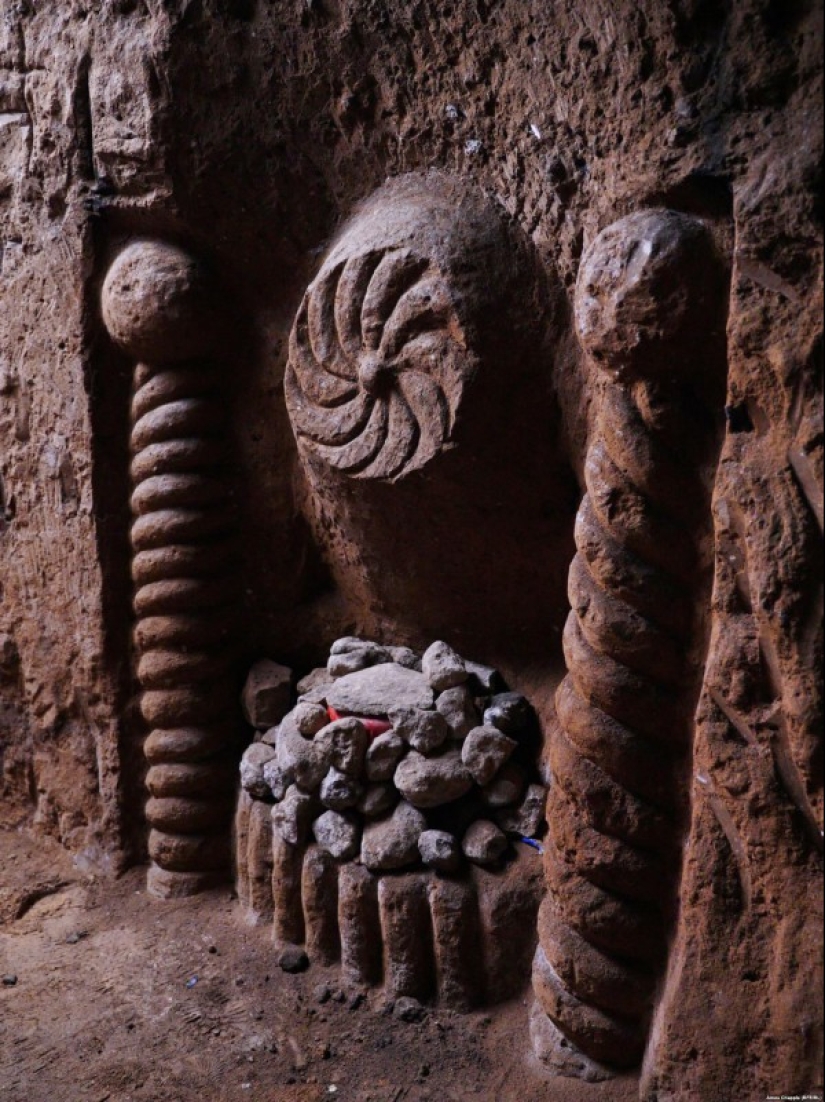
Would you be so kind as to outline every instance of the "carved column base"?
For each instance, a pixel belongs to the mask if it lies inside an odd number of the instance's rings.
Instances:
[[[147,876],[147,892],[158,899],[174,899],[185,898],[226,883],[226,873],[221,871],[215,872],[194,872],[190,873],[171,871],[151,864]]]
[[[238,893],[245,919],[251,926],[271,926],[274,945],[303,944],[313,964],[340,967],[342,986],[355,990],[382,989],[389,998],[407,996],[463,1011],[500,1002],[516,995],[528,981],[536,937],[536,919],[542,893],[542,867],[533,851],[524,849],[501,873],[475,867],[455,878],[424,871],[375,874],[355,862],[336,863],[318,846],[298,847],[287,844],[269,825],[268,805],[244,797],[240,800],[236,822],[236,858]]]
[[[617,1072],[585,1056],[570,1042],[546,1014],[538,1002],[534,1001],[530,1011],[530,1036],[534,1053],[545,1069],[555,1075],[596,1083],[613,1078]]]

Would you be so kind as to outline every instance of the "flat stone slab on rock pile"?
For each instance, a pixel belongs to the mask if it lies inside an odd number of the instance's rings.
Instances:
[[[344,676],[334,681],[327,691],[327,704],[338,712],[375,717],[387,716],[392,708],[430,709],[434,706],[435,694],[423,674],[395,663],[389,662]]]

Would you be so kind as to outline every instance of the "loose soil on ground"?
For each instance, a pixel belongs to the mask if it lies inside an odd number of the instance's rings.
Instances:
[[[352,998],[339,989],[337,971],[314,968],[299,976],[281,972],[266,930],[246,927],[229,888],[191,900],[161,903],[146,895],[143,869],[132,869],[118,880],[102,879],[77,868],[61,848],[21,830],[0,833],[0,1101],[5,1102],[321,1102],[593,1102],[628,1102],[636,1096],[636,1083],[626,1079],[595,1086],[544,1076],[530,1058],[526,1000],[466,1017],[430,1008],[419,1023],[399,1020],[382,997]]]

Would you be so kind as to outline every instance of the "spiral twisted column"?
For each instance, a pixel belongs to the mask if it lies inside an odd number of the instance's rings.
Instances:
[[[711,325],[720,308],[707,300],[718,267],[707,231],[699,221],[668,211],[635,214],[610,227],[596,241],[583,261],[576,292],[576,320],[580,341],[591,361],[605,373],[598,384],[597,411],[585,468],[586,493],[576,520],[576,553],[569,573],[570,612],[563,637],[568,673],[556,694],[557,724],[548,749],[553,782],[548,802],[547,894],[539,915],[539,944],[534,963],[533,1039],[538,1053],[560,1070],[596,1078],[638,1064],[643,1054],[656,989],[662,977],[674,915],[694,711],[701,665],[701,609],[709,598],[705,547],[711,524],[706,478],[715,458],[705,376],[715,357],[703,355],[721,336]]]
[[[148,766],[149,891],[164,897],[191,894],[213,883],[228,867],[232,807],[236,695],[232,681],[231,612],[234,599],[231,490],[227,477],[227,422],[220,367],[213,358],[217,342],[217,313],[208,279],[196,260],[172,245],[143,240],[124,249],[110,268],[103,289],[103,318],[112,337],[136,362],[131,410],[132,568],[136,622],[134,636],[142,714],[150,730],[143,747]]]

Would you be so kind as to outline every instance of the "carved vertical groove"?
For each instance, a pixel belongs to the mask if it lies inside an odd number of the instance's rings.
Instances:
[[[660,361],[643,361],[647,316],[634,317],[639,285],[646,291],[644,310],[657,300],[657,287],[685,265],[680,320],[691,311],[691,268],[684,255],[703,247],[701,224],[668,212],[652,212],[612,226],[584,263],[577,293],[577,318],[582,344],[598,364],[612,373],[600,386],[596,420],[585,467],[586,492],[576,522],[576,554],[569,573],[570,612],[563,637],[568,673],[556,694],[557,723],[548,752],[554,781],[547,806],[550,829],[545,863],[548,892],[539,917],[540,944],[534,961],[534,989],[538,1004],[565,1039],[588,1058],[610,1067],[634,1067],[642,1057],[656,988],[661,978],[674,914],[688,766],[697,689],[698,609],[709,599],[703,542],[710,530],[710,506],[704,476],[715,458],[710,414],[700,401],[701,380],[689,380],[670,350],[675,338],[665,302],[659,329]],[[622,347],[621,324],[635,321],[641,333]],[[654,258],[640,278],[632,269],[641,249]]]
[[[150,890],[161,895],[187,894],[212,881],[228,865],[233,791],[232,751],[235,707],[230,626],[233,600],[231,487],[227,479],[227,418],[219,369],[212,359],[212,323],[207,307],[203,273],[195,261],[172,246],[142,241],[123,251],[109,271],[103,293],[104,318],[111,334],[137,361],[131,410],[132,540],[136,654],[142,713],[150,731],[144,745],[148,769],[146,816],[149,824]]]

